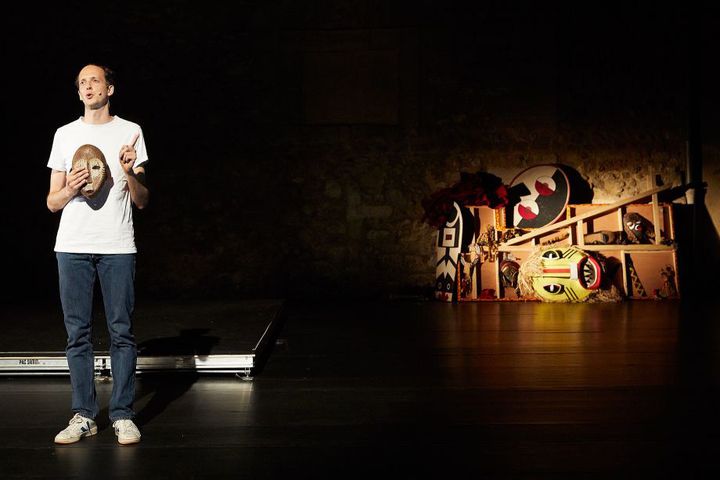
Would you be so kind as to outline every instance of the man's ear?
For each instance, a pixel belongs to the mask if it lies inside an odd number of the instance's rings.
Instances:
[[[107,94],[108,97],[112,95],[113,95],[114,91],[114,85],[108,85]]]

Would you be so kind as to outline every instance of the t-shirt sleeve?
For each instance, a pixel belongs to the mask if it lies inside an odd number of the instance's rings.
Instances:
[[[47,165],[49,168],[60,171],[66,171],[66,162],[62,155],[62,150],[60,147],[60,142],[57,130],[54,136],[50,156]]]
[[[138,126],[139,137],[135,147],[137,158],[133,166],[137,167],[145,163],[149,160],[147,153],[146,145],[144,139],[144,135],[141,128]]]

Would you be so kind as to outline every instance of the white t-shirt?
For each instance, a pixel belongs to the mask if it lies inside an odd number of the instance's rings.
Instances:
[[[54,138],[52,148],[47,166],[54,170],[69,172],[72,166],[72,159],[77,149],[84,144],[92,144],[102,151],[108,164],[107,178],[100,192],[92,200],[80,195],[75,196],[63,209],[54,248],[55,252],[105,254],[119,254],[136,253],[133,224],[131,199],[126,175],[119,162],[119,153],[122,146],[130,143],[136,133],[140,135],[135,146],[137,154],[135,168],[148,160],[141,128],[138,124],[114,116],[110,122],[103,124],[87,124],[81,118],[57,129]]]

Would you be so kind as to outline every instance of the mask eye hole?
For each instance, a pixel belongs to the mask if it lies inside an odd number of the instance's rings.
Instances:
[[[549,250],[545,252],[542,255],[543,258],[553,260],[562,258],[562,252],[559,250]]]
[[[543,288],[546,291],[551,294],[558,295],[564,293],[564,286],[559,284],[550,284],[548,285],[544,285]]]

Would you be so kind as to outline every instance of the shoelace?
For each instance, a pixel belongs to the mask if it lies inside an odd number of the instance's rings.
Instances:
[[[116,431],[123,430],[133,430],[133,424],[128,420],[118,420],[115,424],[115,429]]]
[[[71,425],[75,423],[84,423],[85,420],[80,416],[79,415],[75,415],[69,422],[69,425]]]

